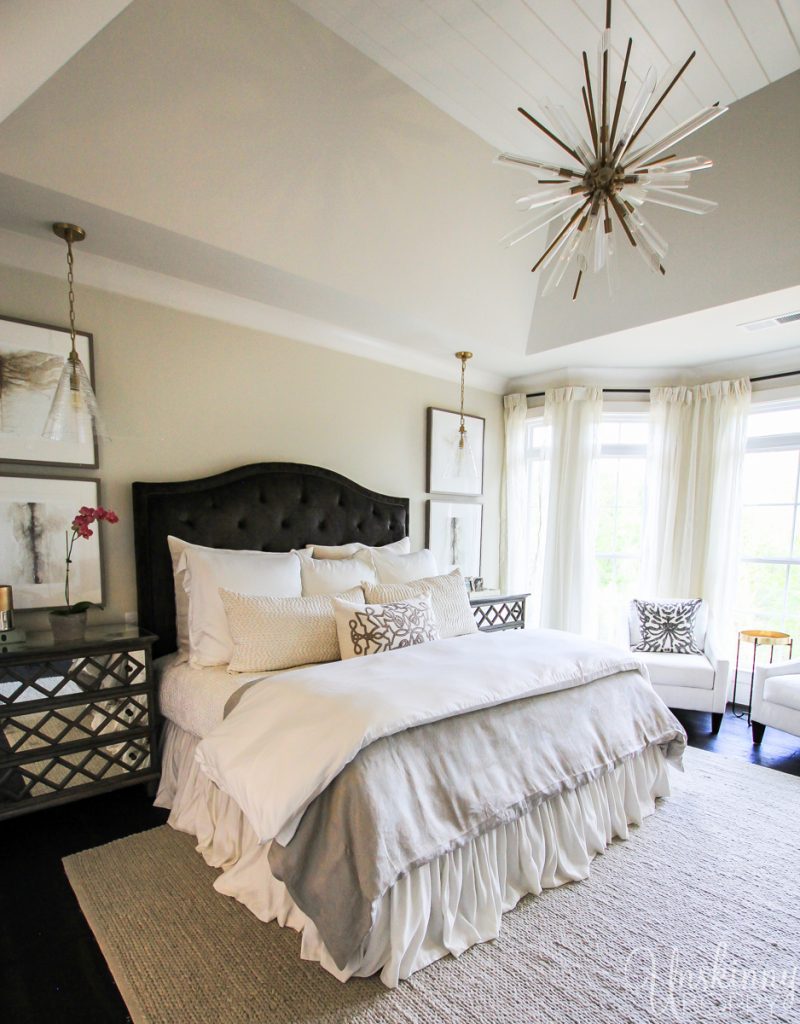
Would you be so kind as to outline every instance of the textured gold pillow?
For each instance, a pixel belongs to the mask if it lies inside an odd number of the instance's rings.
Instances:
[[[247,595],[220,589],[220,595],[227,617],[229,629],[233,640],[233,652],[229,666],[230,672],[246,672],[280,670],[307,664],[338,660],[340,655],[333,606],[334,597],[326,595],[286,598],[275,598]],[[339,595],[357,607],[364,604],[363,592],[359,586]]]
[[[429,594],[438,630],[442,639],[478,632],[476,623],[463,576],[457,568],[450,574],[428,577],[410,583],[374,584],[365,584],[363,589],[367,603],[384,603],[403,600]]]

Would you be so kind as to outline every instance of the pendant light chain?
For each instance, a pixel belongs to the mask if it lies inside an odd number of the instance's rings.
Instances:
[[[472,356],[471,352],[462,351],[456,353],[456,357],[460,360],[461,364],[460,395],[460,420],[458,430],[459,436],[458,447],[461,451],[465,448],[466,436],[466,431],[464,407],[465,395],[465,371],[467,362]]]
[[[67,273],[70,329],[71,347],[70,360],[73,364],[77,361],[76,340],[75,315],[74,272],[74,258],[71,239],[68,235],[66,239],[67,249],[67,265],[68,269]]]

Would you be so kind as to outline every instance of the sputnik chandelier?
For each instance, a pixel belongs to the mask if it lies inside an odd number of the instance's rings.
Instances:
[[[572,298],[577,298],[582,278],[590,268],[597,272],[606,266],[610,290],[614,292],[614,256],[622,233],[653,272],[663,274],[668,244],[641,213],[641,207],[648,202],[702,215],[716,208],[717,203],[686,194],[693,172],[713,166],[712,161],[702,156],[680,157],[666,151],[726,111],[719,103],[703,109],[653,143],[636,143],[695,56],[694,50],[678,69],[671,68],[658,84],[654,68],[649,69],[633,102],[623,114],[632,41],[628,39],[616,100],[612,101],[610,79],[611,0],[607,0],[605,26],[599,42],[597,74],[593,80],[586,51],[582,55],[585,82],[581,91],[591,142],[587,140],[562,106],[542,105],[558,135],[520,106],[519,112],[570,156],[578,166],[562,166],[508,153],[500,153],[497,160],[536,172],[541,189],[517,199],[519,209],[538,211],[530,221],[501,240],[511,246],[562,217],[562,225],[531,271],[551,269],[541,293],[545,296],[559,286],[573,260],[578,270]]]

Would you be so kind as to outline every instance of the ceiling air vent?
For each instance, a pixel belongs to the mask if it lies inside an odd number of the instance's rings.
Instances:
[[[741,328],[750,332],[755,332],[785,325],[793,322],[800,321],[800,311],[795,311],[767,318],[737,325]]]

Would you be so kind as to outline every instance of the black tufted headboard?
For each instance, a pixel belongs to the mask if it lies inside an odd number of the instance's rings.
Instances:
[[[176,649],[175,610],[172,567],[167,541],[168,534],[209,547],[271,551],[286,551],[313,543],[336,545],[356,541],[377,546],[400,539],[408,534],[409,500],[375,493],[332,471],[312,466],[280,462],[248,465],[202,479],[178,482],[132,484],[139,624],[160,636],[154,653],[165,654]]]

